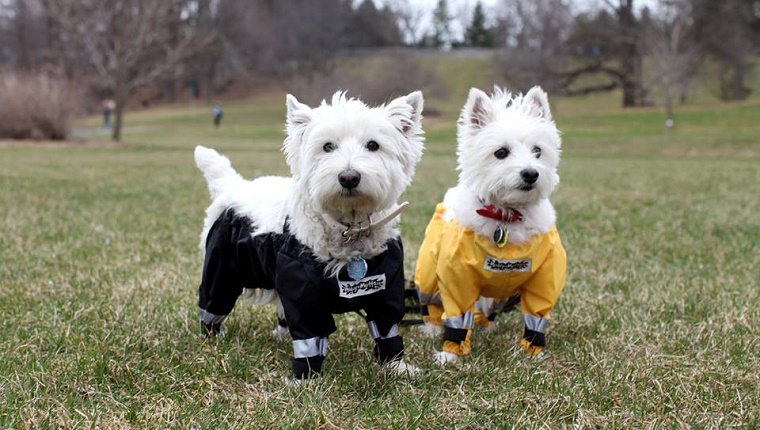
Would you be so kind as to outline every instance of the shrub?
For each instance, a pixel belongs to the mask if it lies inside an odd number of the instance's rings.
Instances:
[[[68,135],[73,120],[81,105],[79,92],[70,83],[43,75],[20,75],[8,74],[0,78],[0,138],[65,140]]]

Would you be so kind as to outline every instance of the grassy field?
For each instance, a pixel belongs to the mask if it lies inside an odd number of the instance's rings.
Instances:
[[[655,109],[621,110],[616,97],[551,100],[564,140],[561,183],[554,197],[569,263],[568,284],[556,308],[544,360],[525,359],[513,347],[522,330],[518,314],[505,315],[494,332],[476,334],[473,354],[458,366],[440,370],[430,359],[439,344],[404,328],[408,359],[426,370],[418,379],[392,378],[372,363],[369,336],[363,322],[351,315],[338,317],[339,331],[332,337],[324,377],[300,387],[288,386],[290,343],[274,341],[268,334],[275,321],[273,310],[239,305],[228,320],[226,339],[200,340],[195,293],[201,270],[198,236],[208,199],[205,183],[191,156],[198,143],[222,150],[244,176],[288,173],[279,147],[283,136],[284,96],[279,94],[250,101],[226,104],[223,128],[212,129],[210,107],[198,106],[155,109],[127,116],[124,144],[47,146],[4,144],[0,146],[0,315],[0,428],[459,428],[760,428],[760,103],[708,104],[680,109],[675,130],[664,130],[662,112]],[[407,274],[413,273],[415,253],[435,204],[455,181],[455,113],[466,95],[456,93],[452,102],[428,102],[444,115],[426,119],[427,149],[407,198],[412,204],[403,217]],[[97,129],[97,117],[81,122],[83,128]]]

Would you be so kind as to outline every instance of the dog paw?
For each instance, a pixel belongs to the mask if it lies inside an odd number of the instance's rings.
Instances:
[[[225,331],[221,327],[221,323],[216,323],[208,324],[201,321],[201,332],[200,336],[204,339],[208,338],[212,338],[214,337],[218,339],[223,339],[225,336]]]
[[[443,335],[443,327],[441,326],[426,322],[422,325],[417,327],[416,330],[426,338],[437,338]]]
[[[493,322],[492,322],[486,326],[483,327],[482,331],[485,333],[491,333],[495,331],[498,327],[498,323],[495,321]]]
[[[543,351],[543,347],[534,345],[531,344],[528,340],[522,339],[519,343],[519,347],[526,356],[538,359],[545,357],[545,352]]]
[[[288,377],[284,377],[283,380],[285,386],[288,387],[297,388],[305,386],[308,386],[311,382],[315,380],[315,378],[304,378]]]
[[[394,375],[399,376],[415,377],[423,371],[420,367],[410,364],[406,362],[402,359],[398,359],[387,363],[383,366],[387,369],[391,371]]]
[[[290,334],[288,329],[289,328],[278,325],[271,331],[271,335],[275,340],[280,341],[284,341],[289,339],[290,338]]]
[[[439,351],[441,352],[436,351],[434,354],[433,359],[436,364],[443,366],[451,364],[456,363],[460,360],[459,355],[445,351]]]

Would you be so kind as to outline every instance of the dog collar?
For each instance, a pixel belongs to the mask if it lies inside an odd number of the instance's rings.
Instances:
[[[499,208],[492,204],[488,204],[475,211],[481,216],[499,221],[500,223],[495,230],[493,234],[493,241],[499,248],[506,246],[509,239],[509,230],[503,225],[509,223],[520,222],[524,220],[524,216],[518,211],[516,209],[510,208],[505,209]]]
[[[482,208],[475,210],[478,214],[484,217],[507,223],[520,222],[524,220],[524,216],[518,211],[512,208],[508,208],[505,210],[499,208],[492,204],[488,204]]]
[[[408,201],[403,201],[398,207],[382,218],[374,222],[371,219],[367,225],[361,225],[341,224],[347,228],[340,235],[345,239],[345,243],[351,242],[361,235],[366,233],[367,234],[374,228],[381,227],[400,215],[409,203]]]

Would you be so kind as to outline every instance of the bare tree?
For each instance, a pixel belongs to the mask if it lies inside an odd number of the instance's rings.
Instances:
[[[190,28],[177,23],[183,20],[183,0],[113,0],[108,2],[107,7],[100,0],[51,0],[46,3],[51,16],[55,18],[63,31],[72,39],[81,41],[85,59],[98,80],[98,85],[112,93],[115,105],[112,139],[119,141],[121,137],[124,108],[130,97],[139,88],[154,83],[160,78],[166,76],[177,76],[182,62],[193,52],[207,43],[211,35],[198,35]],[[184,30],[179,34],[172,30],[179,27]]]
[[[515,46],[517,55],[507,56],[503,62],[509,73],[540,77],[548,88],[570,95],[579,95],[621,88],[623,93],[623,107],[640,105],[645,97],[642,79],[642,62],[640,21],[634,13],[634,0],[606,0],[603,7],[592,17],[584,15],[573,16],[568,2],[557,2],[542,0],[528,3],[514,0],[503,0],[508,4],[512,3],[511,21],[499,27],[506,28],[506,45],[508,54]]]
[[[425,9],[407,0],[389,0],[385,3],[396,17],[398,24],[403,36],[404,41],[409,45],[416,46],[421,44],[425,36],[425,31],[423,27],[423,17],[427,12]]]
[[[694,76],[701,57],[700,51],[693,37],[693,23],[691,11],[691,5],[689,0],[660,0],[658,4],[658,13],[646,30],[644,40],[645,46],[653,64],[654,81],[662,85],[665,94],[666,114],[666,124],[670,127],[674,125],[673,102],[677,86],[681,91],[681,102],[685,100],[685,94],[689,79]]]
[[[605,1],[614,11],[618,19],[617,42],[616,56],[619,63],[619,72],[618,77],[623,93],[623,107],[629,107],[636,106],[642,103],[644,97],[642,83],[643,59],[640,48],[640,38],[641,34],[634,10],[634,0],[618,0],[616,5],[612,0]]]
[[[16,70],[31,71],[39,69],[43,62],[43,53],[45,41],[45,29],[42,17],[42,8],[39,0],[8,0],[0,4],[0,13],[4,14],[2,25],[7,26],[4,30],[6,34],[4,42],[11,52],[8,53],[12,64]]]
[[[556,92],[564,90],[566,83],[563,78],[564,48],[572,18],[569,1],[540,0],[525,2],[518,0],[502,0],[497,32],[502,49],[498,59],[502,75],[511,86],[518,90],[526,90],[536,84],[540,84],[550,91]]]

